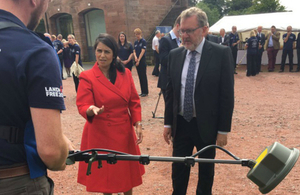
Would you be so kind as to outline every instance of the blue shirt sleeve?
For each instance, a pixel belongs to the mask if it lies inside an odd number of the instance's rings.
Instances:
[[[146,51],[146,44],[147,44],[145,39],[143,39],[142,44],[142,49],[145,49]]]
[[[75,51],[75,55],[76,54],[80,55],[81,50],[79,46],[77,45],[74,46]]]
[[[130,47],[129,45],[129,52],[130,54],[133,53],[133,48],[132,44],[129,43]]]
[[[27,67],[26,75],[27,79],[27,90],[29,106],[37,108],[56,109],[63,110],[65,109],[62,90],[63,90],[58,58],[57,58],[54,50],[50,46],[37,49],[34,49],[35,51],[28,60]]]

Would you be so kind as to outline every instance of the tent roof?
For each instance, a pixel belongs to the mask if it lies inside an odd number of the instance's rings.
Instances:
[[[300,22],[299,24],[300,13],[292,12],[278,12],[274,13],[255,14],[247,15],[225,16],[212,26],[210,27],[209,31],[213,33],[219,33],[220,29],[224,28],[226,32],[231,32],[232,25],[233,26],[237,26],[237,30],[238,32],[242,32],[252,30],[257,28],[257,26],[263,26],[263,29],[267,29],[269,30],[272,25],[276,26],[277,30],[282,30],[286,31],[286,27],[290,25],[293,27],[293,31],[300,31]]]

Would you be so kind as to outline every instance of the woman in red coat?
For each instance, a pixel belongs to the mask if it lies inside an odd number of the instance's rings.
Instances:
[[[135,155],[140,155],[138,144],[142,142],[141,109],[140,100],[133,81],[131,73],[128,69],[125,69],[123,64],[117,59],[118,51],[118,47],[114,38],[107,34],[100,34],[96,40],[94,47],[97,61],[92,69],[85,71],[80,74],[80,84],[78,90],[76,103],[80,114],[86,119],[82,137],[81,146],[81,151],[93,148],[101,148],[115,150]],[[119,161],[113,165],[109,164],[103,160],[103,168],[97,169],[98,163],[93,163],[90,176],[86,176],[87,167],[87,163],[83,162],[79,162],[78,182],[86,186],[86,190],[92,192],[101,192],[107,195],[113,193],[122,192],[126,195],[131,195],[133,187],[142,184],[142,176],[145,171],[143,166],[136,161]],[[134,131],[134,125],[136,129],[136,134]]]

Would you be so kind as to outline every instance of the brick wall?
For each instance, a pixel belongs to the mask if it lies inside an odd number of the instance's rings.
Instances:
[[[174,3],[173,0],[54,0],[49,6],[47,13],[47,18],[50,34],[57,34],[56,23],[56,18],[63,14],[70,14],[73,20],[74,34],[81,47],[83,60],[88,59],[87,52],[86,33],[83,15],[87,12],[94,9],[102,9],[104,12],[106,27],[106,32],[117,38],[119,32],[124,31],[128,36],[129,41],[133,42],[136,39],[132,31],[136,28],[141,28],[143,32],[143,37],[148,38],[154,30],[157,25],[161,22]]]

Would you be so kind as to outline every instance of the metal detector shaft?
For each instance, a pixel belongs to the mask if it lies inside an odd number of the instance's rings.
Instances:
[[[196,163],[206,163],[227,164],[240,164],[243,166],[248,166],[250,160],[246,159],[234,160],[230,160],[208,159],[201,158],[187,157],[160,157],[156,156],[138,155],[126,155],[104,154],[97,154],[94,159],[94,161],[104,160],[111,164],[115,164],[118,160],[125,161],[138,161],[142,164],[149,164],[151,160],[152,161],[169,162],[173,162],[184,163],[188,165],[192,165],[192,166]],[[70,155],[69,158],[73,158],[74,161],[84,161],[88,162],[91,157],[91,154],[87,153],[83,153],[82,155],[74,156]]]
[[[153,118],[158,118],[162,119],[164,117],[157,117],[155,116],[159,102],[162,92],[160,90],[159,95],[156,105],[154,112],[152,112],[153,116]]]

